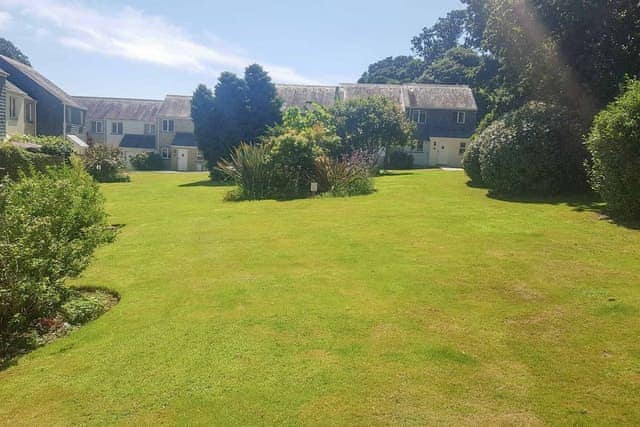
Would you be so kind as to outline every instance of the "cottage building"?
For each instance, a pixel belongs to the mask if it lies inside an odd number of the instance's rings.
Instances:
[[[69,95],[33,68],[7,57],[0,55],[0,68],[10,75],[6,79],[18,88],[26,93],[36,101],[38,106],[38,119],[36,125],[36,134],[41,135],[60,136],[69,134],[79,136],[84,135],[85,127],[86,108],[80,105]]]
[[[417,145],[410,149],[417,167],[444,166],[459,167],[470,137],[474,133],[477,120],[477,106],[471,90],[468,86],[411,84],[399,85],[347,84],[336,86],[306,85],[280,85],[276,86],[278,96],[283,100],[283,108],[294,107],[304,108],[315,103],[327,108],[333,107],[337,102],[374,96],[382,96],[391,100],[401,107],[416,124]],[[161,155],[168,169],[182,171],[193,171],[204,170],[206,166],[194,135],[194,126],[191,116],[191,96],[169,95],[163,100],[154,100],[84,97],[75,97],[74,101],[86,109],[89,124],[86,137],[89,142],[101,143],[120,148],[126,161],[140,152],[154,152]]]
[[[477,105],[472,91],[468,86],[458,85],[412,84],[397,85],[383,84],[342,84],[335,86],[277,85],[277,90],[285,108],[294,106],[301,108],[316,103],[327,108],[332,107],[337,102],[376,96],[381,96],[391,100],[402,108],[416,125],[416,146],[410,149],[415,165],[419,167],[447,166],[454,167],[461,166],[462,158],[471,137],[475,131],[477,123]]]
[[[171,170],[184,171],[200,171],[206,169],[205,161],[200,151],[194,134],[194,124],[191,118],[191,96],[167,95],[159,112],[158,123],[159,127],[158,140],[161,156]]]

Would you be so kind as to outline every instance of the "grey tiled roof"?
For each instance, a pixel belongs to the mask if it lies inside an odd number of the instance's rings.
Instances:
[[[345,101],[356,99],[366,98],[374,96],[380,96],[389,99],[398,104],[403,106],[403,87],[400,85],[365,84],[342,84],[340,87],[343,99]]]
[[[125,134],[120,144],[120,147],[125,148],[132,148],[149,149],[153,150],[156,146],[155,137],[154,135],[141,135]]]
[[[83,97],[73,96],[74,100],[87,108],[87,117],[91,120],[103,120],[107,119],[116,120],[130,120],[152,122],[157,121],[158,113],[163,106],[163,101],[159,100],[129,99],[115,98],[87,97]]]
[[[39,86],[52,95],[65,105],[81,109],[85,109],[86,108],[80,105],[69,95],[64,91],[33,68],[7,57],[0,55],[0,66],[5,65],[15,68],[17,70]]]
[[[182,118],[191,118],[191,96],[171,95],[167,95],[159,112],[159,116],[163,117]]]
[[[463,85],[413,84],[405,84],[403,87],[403,103],[405,108],[416,108],[446,110],[463,110],[476,111],[478,108],[472,91],[470,87]]]
[[[335,104],[339,89],[335,86],[321,86],[299,85],[293,85],[277,84],[276,87],[278,96],[282,99],[284,108],[293,107],[304,107],[311,103],[316,103],[326,107],[331,107]]]
[[[190,133],[176,133],[175,137],[171,144],[172,146],[189,147],[197,147],[198,145],[197,141],[194,134]]]

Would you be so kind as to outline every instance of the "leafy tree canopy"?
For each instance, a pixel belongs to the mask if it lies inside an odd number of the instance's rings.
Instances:
[[[28,66],[31,66],[31,64],[28,57],[18,48],[10,41],[4,38],[0,38],[0,55],[5,56],[20,62]]]
[[[395,84],[413,82],[417,80],[423,72],[424,66],[422,60],[409,56],[399,56],[397,57],[389,57],[370,65],[367,72],[364,73],[358,82],[363,83],[391,84]]]
[[[337,135],[342,139],[341,149],[345,154],[360,150],[372,152],[385,148],[388,155],[390,146],[405,146],[413,142],[414,125],[408,120],[404,111],[392,101],[383,97],[377,96],[368,98],[357,99],[339,103],[333,109],[336,122]]]
[[[194,123],[196,139],[209,165],[213,168],[219,160],[228,155],[233,147],[237,147],[242,142],[255,143],[269,128],[281,122],[281,102],[277,97],[276,89],[267,73],[258,65],[254,64],[246,68],[243,79],[232,73],[226,72],[221,74],[213,92],[204,85],[198,86],[194,93],[192,104],[192,116]]]

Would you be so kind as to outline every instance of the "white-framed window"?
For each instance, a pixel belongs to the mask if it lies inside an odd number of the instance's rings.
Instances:
[[[103,134],[104,132],[104,122],[102,121],[92,121],[91,124],[91,129],[92,133],[97,134]]]
[[[166,133],[170,133],[174,132],[175,127],[174,120],[168,119],[163,119],[162,122],[162,131]]]
[[[200,151],[198,151],[197,154],[197,160],[199,161],[203,161],[204,159],[204,154]]]
[[[424,152],[424,150],[425,142],[422,140],[418,140],[415,147],[415,151],[420,153]]]
[[[411,118],[413,122],[420,124],[422,124],[426,123],[426,111],[422,110],[414,110],[413,109]]]
[[[460,143],[459,148],[459,154],[460,156],[464,155],[465,151],[466,151],[467,145],[466,143]]]
[[[466,120],[466,112],[465,112],[460,111],[455,113],[455,117],[457,125],[458,124],[465,124]]]
[[[171,158],[171,148],[167,146],[163,146],[162,148],[161,146],[161,157],[166,160]]]
[[[15,97],[10,96],[9,99],[9,117],[12,119],[17,119],[17,106],[16,101],[17,101]]]
[[[26,104],[25,120],[29,123],[33,123],[34,121],[34,103],[30,102]]]
[[[123,122],[112,122],[112,127],[111,134],[114,135],[123,135]]]
[[[145,124],[144,127],[144,131],[145,135],[155,135],[156,133],[156,125],[154,124]]]

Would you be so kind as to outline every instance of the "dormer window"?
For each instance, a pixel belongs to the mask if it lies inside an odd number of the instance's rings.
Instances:
[[[460,111],[455,113],[455,119],[457,124],[465,124],[466,122],[466,112],[460,112]]]

